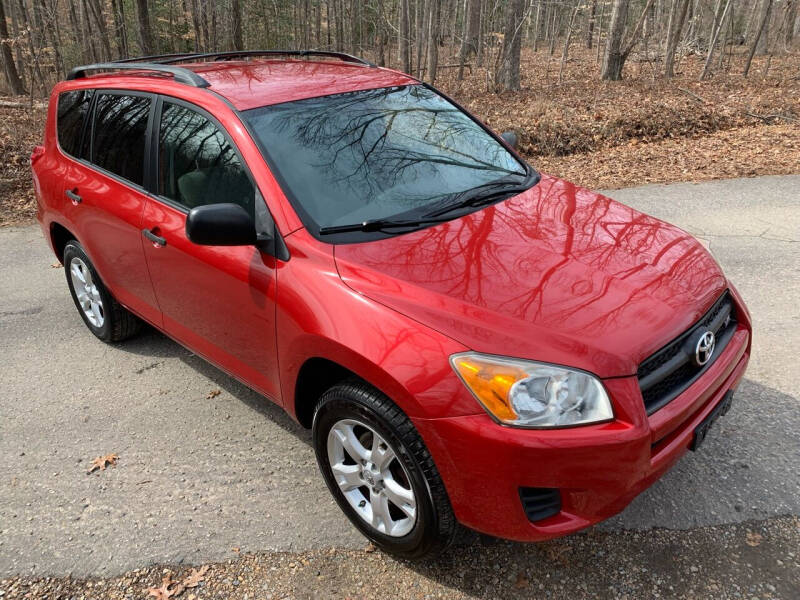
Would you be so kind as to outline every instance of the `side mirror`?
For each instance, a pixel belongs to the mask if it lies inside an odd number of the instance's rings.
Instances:
[[[255,224],[253,219],[241,205],[230,203],[220,203],[196,207],[191,210],[187,218],[185,227],[187,238],[192,242],[199,245],[227,246],[254,245],[257,240]]]
[[[518,135],[513,131],[509,130],[500,134],[500,136],[511,148],[517,149],[518,145]]]

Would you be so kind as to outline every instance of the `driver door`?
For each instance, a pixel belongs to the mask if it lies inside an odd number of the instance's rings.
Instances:
[[[157,108],[157,173],[154,193],[145,209],[142,222],[146,259],[156,296],[162,312],[165,331],[180,342],[275,401],[280,400],[275,327],[276,260],[253,246],[200,246],[188,241],[185,232],[186,217],[191,208],[207,204],[230,202],[241,204],[252,216],[256,202],[264,203],[237,149],[220,124],[202,109],[178,100],[163,98]]]

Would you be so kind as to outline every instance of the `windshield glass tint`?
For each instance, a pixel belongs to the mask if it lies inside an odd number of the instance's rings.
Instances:
[[[428,88],[416,85],[356,92],[297,101],[250,110],[244,114],[301,216],[309,229],[403,216],[416,216],[444,204],[454,195],[497,180],[525,178],[526,170],[510,153],[470,117]]]

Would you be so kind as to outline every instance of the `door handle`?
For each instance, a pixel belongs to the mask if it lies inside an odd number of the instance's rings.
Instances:
[[[82,197],[76,193],[71,190],[66,190],[65,195],[71,200],[74,205],[77,205],[82,202]]]
[[[150,230],[146,229],[142,229],[142,233],[145,237],[156,245],[156,246],[161,247],[166,246],[166,239],[155,234]]]

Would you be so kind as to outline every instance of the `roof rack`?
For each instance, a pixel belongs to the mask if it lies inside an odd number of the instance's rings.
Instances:
[[[191,60],[206,60],[211,59],[219,61],[226,60],[232,60],[238,58],[279,56],[314,57],[322,57],[337,58],[345,62],[359,64],[370,67],[376,67],[375,64],[362,58],[341,52],[318,50],[280,50],[269,49],[265,50],[255,50],[227,51],[207,53],[189,53],[167,54],[127,59],[116,61],[122,63],[144,61],[161,64],[171,64]]]
[[[161,63],[170,59],[182,59],[182,57],[187,57],[197,55],[197,52],[182,52],[180,53],[172,53],[125,58],[112,61],[112,62],[117,63],[143,62],[150,63]]]
[[[171,74],[175,81],[181,83],[195,87],[204,88],[210,86],[209,82],[192,71],[181,67],[155,63],[117,62],[110,62],[108,63],[99,63],[75,67],[70,72],[66,79],[71,80],[84,78],[87,71],[100,70],[125,70],[150,71]]]

